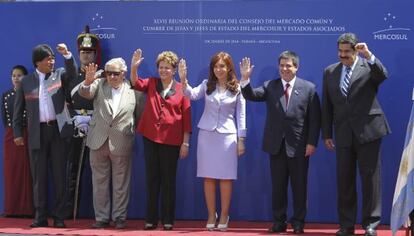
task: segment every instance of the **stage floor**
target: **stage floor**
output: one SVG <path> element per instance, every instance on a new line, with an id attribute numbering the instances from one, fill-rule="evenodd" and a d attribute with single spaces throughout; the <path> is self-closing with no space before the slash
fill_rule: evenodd
<path id="1" fill-rule="evenodd" d="M 205 221 L 176 221 L 173 231 L 163 231 L 161 226 L 157 230 L 149 231 L 143 231 L 144 221 L 140 220 L 127 220 L 127 228 L 122 230 L 116 230 L 112 227 L 98 230 L 90 228 L 94 221 L 90 219 L 70 220 L 65 221 L 67 228 L 62 229 L 58 229 L 50 227 L 40 228 L 30 228 L 31 219 L 7 218 L 0 218 L 0 235 L 8 235 L 12 234 L 27 235 L 149 235 L 153 236 L 172 235 L 206 235 L 210 236 L 215 235 L 238 235 L 242 236 L 259 235 L 270 235 L 266 230 L 271 226 L 271 222 L 230 221 L 228 232 L 210 231 L 204 229 Z M 320 224 L 310 223 L 306 225 L 304 236 L 322 236 L 335 235 L 338 225 L 334 224 Z M 391 236 L 392 234 L 387 224 L 379 227 L 378 231 L 378 236 Z M 356 235 L 363 235 L 364 231 L 360 228 L 357 228 Z M 289 227 L 288 232 L 278 235 L 294 235 Z M 400 236 L 405 236 L 405 231 L 401 230 L 395 235 Z M 53 222 L 49 219 L 49 225 Z"/>

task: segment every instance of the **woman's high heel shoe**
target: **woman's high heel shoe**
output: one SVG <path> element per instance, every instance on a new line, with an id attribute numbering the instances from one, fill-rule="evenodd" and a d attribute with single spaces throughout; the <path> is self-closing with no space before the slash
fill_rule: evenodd
<path id="1" fill-rule="evenodd" d="M 214 230 L 216 226 L 215 225 L 216 222 L 218 217 L 217 213 L 215 213 L 215 218 L 214 223 L 208 223 L 206 224 L 206 228 L 208 231 L 212 231 Z"/>
<path id="2" fill-rule="evenodd" d="M 219 224 L 217 225 L 217 229 L 221 231 L 226 231 L 228 228 L 229 218 L 230 218 L 228 215 L 227 220 L 225 224 Z"/>

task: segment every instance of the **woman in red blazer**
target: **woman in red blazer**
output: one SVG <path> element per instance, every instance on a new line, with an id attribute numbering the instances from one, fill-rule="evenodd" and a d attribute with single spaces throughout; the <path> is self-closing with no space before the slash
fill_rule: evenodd
<path id="1" fill-rule="evenodd" d="M 134 52 L 131 64 L 131 82 L 135 89 L 146 93 L 147 97 L 146 104 L 137 129 L 143 136 L 146 167 L 147 195 L 147 208 L 145 230 L 157 229 L 158 219 L 158 206 L 159 192 L 161 192 L 161 219 L 164 230 L 172 230 L 174 221 L 175 207 L 176 176 L 177 162 L 179 157 L 184 158 L 188 155 L 189 145 L 189 137 L 191 130 L 191 112 L 189 99 L 184 96 L 182 92 L 182 84 L 174 80 L 178 59 L 176 54 L 170 51 L 165 51 L 159 54 L 156 61 L 159 75 L 159 78 L 152 77 L 144 79 L 138 78 L 137 71 L 139 66 L 143 59 L 141 50 L 139 48 Z"/>

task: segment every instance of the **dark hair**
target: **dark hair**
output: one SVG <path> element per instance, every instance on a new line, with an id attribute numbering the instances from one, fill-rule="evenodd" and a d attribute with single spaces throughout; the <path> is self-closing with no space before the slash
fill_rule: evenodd
<path id="1" fill-rule="evenodd" d="M 352 49 L 355 49 L 355 45 L 359 42 L 357 36 L 353 33 L 345 33 L 341 35 L 340 35 L 337 41 L 337 45 L 342 44 L 350 44 Z"/>
<path id="2" fill-rule="evenodd" d="M 38 45 L 33 49 L 32 56 L 32 61 L 34 66 L 36 67 L 36 62 L 42 61 L 44 59 L 50 56 L 53 56 L 54 58 L 54 54 L 53 51 L 49 45 L 45 44 L 40 44 L 42 45 Z"/>
<path id="3" fill-rule="evenodd" d="M 16 65 L 12 68 L 11 72 L 12 74 L 15 69 L 19 70 L 24 74 L 22 75 L 27 75 L 28 73 L 27 69 L 22 65 Z"/>
<path id="4" fill-rule="evenodd" d="M 236 77 L 234 64 L 231 57 L 228 53 L 224 52 L 218 52 L 211 58 L 209 71 L 209 75 L 207 83 L 207 90 L 206 92 L 209 96 L 216 88 L 216 87 L 218 80 L 214 73 L 214 69 L 215 65 L 218 61 L 223 60 L 226 65 L 229 69 L 226 83 L 226 88 L 234 94 L 238 94 L 238 82 Z"/>
<path id="5" fill-rule="evenodd" d="M 292 60 L 293 65 L 297 68 L 298 68 L 299 64 L 299 57 L 295 52 L 291 51 L 283 51 L 279 56 L 278 61 L 279 65 L 282 59 Z"/>

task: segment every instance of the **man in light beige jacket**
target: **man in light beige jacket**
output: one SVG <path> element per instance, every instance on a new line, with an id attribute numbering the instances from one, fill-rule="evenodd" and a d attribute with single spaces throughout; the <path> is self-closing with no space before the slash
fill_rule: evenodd
<path id="1" fill-rule="evenodd" d="M 93 196 L 93 200 L 96 222 L 91 226 L 94 228 L 101 228 L 108 227 L 111 217 L 114 222 L 115 228 L 120 229 L 127 227 L 125 223 L 129 199 L 131 167 L 131 156 L 134 143 L 135 125 L 139 119 L 144 103 L 142 94 L 132 90 L 129 81 L 124 79 L 127 71 L 127 67 L 123 58 L 114 58 L 107 62 L 105 66 L 104 78 L 97 78 L 96 74 L 97 66 L 92 64 L 86 67 L 86 76 L 85 80 L 78 90 L 79 94 L 88 99 L 93 99 L 94 112 L 93 113 L 87 138 L 87 145 L 90 149 L 90 161 L 92 172 Z M 110 215 L 110 179 L 112 175 L 112 212 Z"/>

